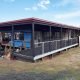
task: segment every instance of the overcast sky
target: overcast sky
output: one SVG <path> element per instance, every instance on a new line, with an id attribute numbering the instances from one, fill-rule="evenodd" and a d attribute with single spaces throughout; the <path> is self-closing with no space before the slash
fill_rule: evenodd
<path id="1" fill-rule="evenodd" d="M 69 25 L 73 25 L 73 26 L 77 25 L 75 26 L 80 26 L 80 0 L 0 0 L 0 22 L 13 20 L 17 19 L 21 19 L 26 18 L 33 17 L 49 20 L 55 22 L 61 23 Z"/>

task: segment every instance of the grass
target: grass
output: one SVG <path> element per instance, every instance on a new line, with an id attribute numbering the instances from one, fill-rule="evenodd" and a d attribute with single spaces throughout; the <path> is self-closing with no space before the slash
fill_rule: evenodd
<path id="1" fill-rule="evenodd" d="M 53 80 L 80 80 L 80 76 L 79 78 L 80 72 L 80 48 L 78 47 L 70 49 L 68 51 L 64 51 L 62 52 L 63 54 L 58 55 L 49 60 L 50 59 L 39 62 L 35 63 L 26 62 L 15 60 L 13 61 L 12 59 L 12 61 L 4 59 L 2 60 L 0 60 L 0 75 L 7 74 L 12 72 L 15 73 L 13 72 L 20 73 L 33 73 L 37 74 L 44 73 L 52 75 L 55 79 Z"/>

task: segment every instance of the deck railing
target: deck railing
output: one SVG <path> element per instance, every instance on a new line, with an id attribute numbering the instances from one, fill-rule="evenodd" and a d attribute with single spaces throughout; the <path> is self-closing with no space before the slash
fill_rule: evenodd
<path id="1" fill-rule="evenodd" d="M 73 39 L 66 40 L 62 39 L 64 40 L 60 40 L 48 41 L 35 43 L 35 47 L 34 50 L 35 48 L 34 53 L 35 53 L 34 56 L 39 56 L 37 55 L 45 54 L 49 52 L 57 50 L 70 46 L 78 43 L 78 38 L 71 38 Z M 15 51 L 14 55 L 16 55 L 14 56 L 21 55 L 19 56 L 24 55 L 27 57 L 31 57 L 32 58 L 33 57 L 33 53 L 32 48 L 28 48 L 24 50 L 21 50 L 21 51 L 17 53 Z"/>
<path id="2" fill-rule="evenodd" d="M 78 39 L 76 38 L 72 38 L 72 39 L 65 40 L 67 39 L 60 40 L 56 40 L 52 41 L 41 42 L 35 43 L 35 56 L 49 52 L 59 49 L 72 45 L 73 45 L 77 43 L 78 43 Z"/>

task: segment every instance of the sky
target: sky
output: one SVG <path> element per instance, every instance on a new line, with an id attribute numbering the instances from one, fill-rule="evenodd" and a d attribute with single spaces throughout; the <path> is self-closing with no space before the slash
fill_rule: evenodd
<path id="1" fill-rule="evenodd" d="M 0 22 L 3 22 L 12 20 L 16 20 L 21 19 L 34 17 L 47 20 L 60 23 L 74 26 L 80 27 L 80 0 L 0 0 Z"/>

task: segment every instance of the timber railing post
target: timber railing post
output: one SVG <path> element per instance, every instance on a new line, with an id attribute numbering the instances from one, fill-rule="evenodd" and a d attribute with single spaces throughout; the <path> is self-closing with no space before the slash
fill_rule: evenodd
<path id="1" fill-rule="evenodd" d="M 57 42 L 59 41 L 56 41 L 56 47 L 55 45 L 56 49 L 57 51 Z"/>
<path id="2" fill-rule="evenodd" d="M 13 50 L 11 51 L 14 51 L 14 26 L 12 24 L 12 32 L 11 36 L 12 34 L 11 38 Z"/>
<path id="3" fill-rule="evenodd" d="M 60 36 L 61 34 L 60 39 L 61 37 L 60 42 L 60 48 L 62 48 L 62 26 L 61 28 L 61 32 Z"/>
<path id="4" fill-rule="evenodd" d="M 35 54 L 35 49 L 34 38 L 34 29 L 35 31 L 34 26 L 34 21 L 32 24 L 32 37 L 31 44 L 32 42 L 31 47 L 31 48 L 33 56 L 34 58 Z"/>
<path id="5" fill-rule="evenodd" d="M 42 44 L 42 54 L 44 54 L 44 41 Z"/>
<path id="6" fill-rule="evenodd" d="M 66 46 L 66 39 L 65 41 L 65 48 Z"/>
<path id="7" fill-rule="evenodd" d="M 52 30 L 51 31 L 52 27 L 50 26 L 49 26 L 49 41 L 52 41 L 51 40 L 52 32 L 51 34 Z M 49 44 L 49 51 L 51 51 L 51 42 Z"/>
<path id="8" fill-rule="evenodd" d="M 69 27 L 68 29 L 68 47 L 69 45 Z"/>

